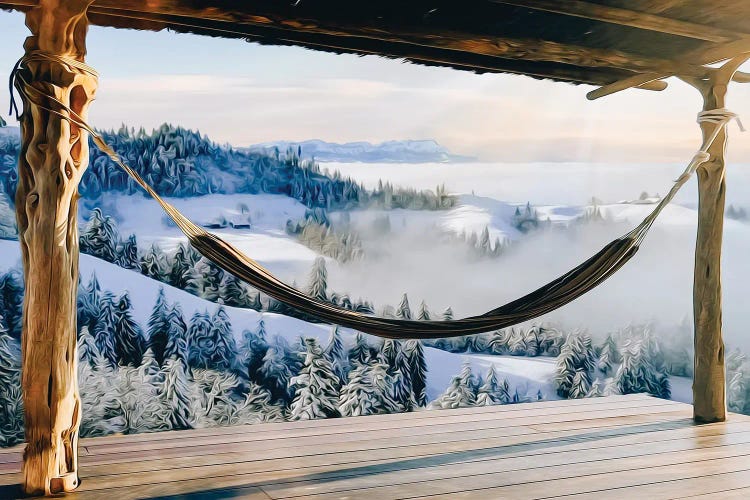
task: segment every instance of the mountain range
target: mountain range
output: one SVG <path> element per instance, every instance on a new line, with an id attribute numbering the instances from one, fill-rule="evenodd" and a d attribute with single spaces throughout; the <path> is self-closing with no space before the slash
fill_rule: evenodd
<path id="1" fill-rule="evenodd" d="M 341 144 L 317 140 L 308 140 L 300 142 L 286 141 L 276 141 L 256 144 L 244 149 L 249 151 L 271 153 L 276 149 L 282 154 L 290 148 L 301 151 L 301 158 L 312 158 L 320 162 L 343 162 L 388 163 L 467 162 L 477 160 L 473 157 L 454 154 L 434 140 L 395 140 L 374 144 L 362 141 L 345 143 Z"/>

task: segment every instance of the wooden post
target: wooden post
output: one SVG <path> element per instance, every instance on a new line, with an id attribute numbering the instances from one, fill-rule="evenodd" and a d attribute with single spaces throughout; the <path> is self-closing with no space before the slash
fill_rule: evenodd
<path id="1" fill-rule="evenodd" d="M 88 134 L 58 116 L 25 101 L 23 114 L 20 121 L 22 146 L 18 165 L 19 179 L 15 202 L 24 269 L 25 289 L 22 342 L 23 355 L 22 374 L 26 445 L 23 468 L 23 489 L 26 494 L 52 494 L 75 489 L 78 485 L 77 441 L 81 415 L 81 403 L 78 391 L 76 335 L 76 298 L 78 283 L 78 233 L 76 219 L 79 181 L 88 163 Z M 39 5 L 28 12 L 25 22 L 33 34 L 24 43 L 25 52 L 39 51 L 84 61 L 87 25 L 86 10 L 92 0 L 40 0 Z M 23 77 L 40 91 L 51 94 L 85 118 L 97 84 L 95 78 L 65 64 L 43 60 L 27 62 Z"/>
<path id="2" fill-rule="evenodd" d="M 722 336 L 721 281 L 721 256 L 725 199 L 725 154 L 727 139 L 726 130 L 721 130 L 708 151 L 711 158 L 697 169 L 699 192 L 699 204 L 694 276 L 694 378 L 693 385 L 694 419 L 697 423 L 707 423 L 726 420 L 726 382 L 723 340 Z M 743 56 L 729 61 L 723 67 L 710 71 L 708 79 L 683 79 L 702 93 L 704 111 L 725 107 L 727 87 L 737 69 L 748 58 Z M 704 141 L 713 131 L 715 126 L 709 123 L 700 123 Z"/>

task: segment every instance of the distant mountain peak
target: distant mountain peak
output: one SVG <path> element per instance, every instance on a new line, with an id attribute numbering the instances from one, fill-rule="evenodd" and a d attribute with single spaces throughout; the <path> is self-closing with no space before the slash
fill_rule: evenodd
<path id="1" fill-rule="evenodd" d="M 333 143 L 315 139 L 303 141 L 276 141 L 256 144 L 244 149 L 250 151 L 268 153 L 277 148 L 282 154 L 290 148 L 294 150 L 301 149 L 303 158 L 314 158 L 318 161 L 325 162 L 402 163 L 453 162 L 464 162 L 477 160 L 477 158 L 453 154 L 433 139 L 411 140 L 391 140 L 375 144 L 363 141 L 344 143 Z"/>

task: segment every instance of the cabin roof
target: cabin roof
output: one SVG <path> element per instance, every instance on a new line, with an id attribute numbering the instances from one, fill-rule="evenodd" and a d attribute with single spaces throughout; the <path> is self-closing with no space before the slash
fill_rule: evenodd
<path id="1" fill-rule="evenodd" d="M 750 3 L 745 0 L 418 0 L 377 0 L 366 2 L 331 0 L 225 0 L 212 2 L 200 0 L 95 0 L 89 10 L 89 20 L 96 25 L 157 31 L 164 29 L 219 37 L 244 39 L 263 44 L 292 45 L 336 53 L 371 54 L 433 66 L 441 66 L 482 73 L 513 73 L 577 84 L 607 85 L 616 84 L 614 90 L 636 86 L 660 90 L 666 85 L 658 80 L 671 75 L 699 76 L 706 73 L 702 65 L 720 61 L 750 50 Z M 37 4 L 36 0 L 0 0 L 0 8 L 26 10 Z"/>

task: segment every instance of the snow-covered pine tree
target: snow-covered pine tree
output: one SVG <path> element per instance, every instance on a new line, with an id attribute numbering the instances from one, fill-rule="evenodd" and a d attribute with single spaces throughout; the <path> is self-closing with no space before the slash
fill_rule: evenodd
<path id="1" fill-rule="evenodd" d="M 171 266 L 169 271 L 168 280 L 169 284 L 179 289 L 184 290 L 187 288 L 188 282 L 192 268 L 195 263 L 191 258 L 192 254 L 184 244 L 180 243 L 177 249 L 171 259 Z"/>
<path id="2" fill-rule="evenodd" d="M 331 364 L 325 357 L 315 338 L 306 338 L 305 342 L 306 348 L 304 363 L 299 375 L 290 379 L 290 386 L 294 389 L 295 395 L 290 408 L 289 420 L 304 420 L 335 417 L 339 416 L 338 404 L 339 390 L 339 380 Z"/>
<path id="3" fill-rule="evenodd" d="M 141 327 L 132 319 L 132 307 L 128 293 L 126 291 L 118 300 L 115 311 L 114 338 L 116 355 L 119 364 L 124 365 L 130 365 L 134 367 L 140 366 L 143 354 L 146 348 L 145 341 Z"/>
<path id="4" fill-rule="evenodd" d="M 284 420 L 283 408 L 272 403 L 272 399 L 270 394 L 266 389 L 255 383 L 249 382 L 244 401 L 240 402 L 237 407 L 237 424 L 249 424 L 261 422 L 275 422 Z"/>
<path id="5" fill-rule="evenodd" d="M 9 335 L 19 340 L 21 336 L 23 298 L 24 294 L 22 277 L 15 270 L 11 270 L 0 277 L 0 315 L 2 315 Z"/>
<path id="6" fill-rule="evenodd" d="M 476 393 L 474 387 L 474 378 L 469 364 L 465 363 L 460 373 L 453 377 L 448 387 L 444 393 L 430 403 L 429 408 L 434 409 L 445 409 L 472 406 L 476 405 Z"/>
<path id="7" fill-rule="evenodd" d="M 476 406 L 486 406 L 502 404 L 507 404 L 511 402 L 510 390 L 507 380 L 498 381 L 494 365 L 491 365 L 487 372 L 483 384 L 478 388 L 476 399 Z"/>
<path id="8" fill-rule="evenodd" d="M 397 369 L 397 359 L 402 349 L 401 342 L 394 339 L 385 339 L 382 345 L 380 356 L 381 354 L 383 361 L 392 373 Z"/>
<path id="9" fill-rule="evenodd" d="M 115 263 L 117 259 L 117 245 L 119 238 L 114 220 L 108 216 L 103 216 L 100 208 L 95 208 L 91 213 L 89 221 L 80 237 L 80 250 L 84 253 L 100 258 L 108 262 Z"/>
<path id="10" fill-rule="evenodd" d="M 440 318 L 444 321 L 450 321 L 454 319 L 454 316 L 453 311 L 451 307 L 447 307 L 443 312 Z"/>
<path id="11" fill-rule="evenodd" d="M 249 290 L 246 284 L 230 273 L 225 273 L 219 287 L 219 296 L 223 303 L 231 307 L 250 308 L 252 303 Z"/>
<path id="12" fill-rule="evenodd" d="M 160 366 L 164 363 L 165 357 L 165 350 L 170 337 L 169 332 L 170 327 L 169 314 L 169 307 L 167 303 L 164 288 L 160 287 L 157 297 L 147 324 L 148 332 L 148 346 L 152 351 L 157 362 Z"/>
<path id="13" fill-rule="evenodd" d="M 95 358 L 93 367 L 86 363 L 81 362 L 78 366 L 78 372 L 82 410 L 82 419 L 80 428 L 81 436 L 86 437 L 100 436 L 124 431 L 125 421 L 121 413 L 121 406 L 118 400 L 118 393 L 114 389 L 118 386 L 117 371 L 111 364 L 98 350 L 91 351 Z"/>
<path id="14" fill-rule="evenodd" d="M 207 259 L 202 258 L 192 267 L 185 290 L 197 296 L 207 300 L 216 302 L 220 297 L 220 286 L 225 274 L 223 270 Z"/>
<path id="15" fill-rule="evenodd" d="M 256 332 L 249 330 L 244 330 L 239 351 L 239 361 L 243 375 L 249 380 L 258 382 L 262 380 L 262 376 L 259 371 L 266 353 L 269 347 L 266 338 L 265 322 L 261 318 Z"/>
<path id="16" fill-rule="evenodd" d="M 167 341 L 163 352 L 162 361 L 169 358 L 173 358 L 181 360 L 185 366 L 188 366 L 188 360 L 189 354 L 187 340 L 187 328 L 181 308 L 179 304 L 175 303 L 169 310 L 167 314 Z"/>
<path id="17" fill-rule="evenodd" d="M 107 290 L 101 297 L 99 314 L 94 332 L 94 339 L 98 350 L 102 357 L 114 367 L 118 364 L 117 348 L 115 338 L 115 331 L 117 320 L 116 311 L 116 307 L 113 294 Z"/>
<path id="18" fill-rule="evenodd" d="M 362 333 L 358 332 L 355 334 L 354 344 L 348 353 L 349 363 L 353 369 L 357 364 L 367 364 L 372 356 L 373 352 L 371 347 Z"/>
<path id="19" fill-rule="evenodd" d="M 162 371 L 163 379 L 158 391 L 160 400 L 169 411 L 168 420 L 170 429 L 190 429 L 195 427 L 196 421 L 196 403 L 194 399 L 196 392 L 192 386 L 193 382 L 188 377 L 185 366 L 180 359 L 168 358 L 165 362 Z"/>
<path id="20" fill-rule="evenodd" d="M 211 359 L 217 347 L 213 334 L 217 332 L 212 329 L 212 323 L 210 315 L 207 311 L 202 312 L 196 311 L 190 320 L 186 336 L 188 351 L 188 366 L 195 368 L 209 368 L 211 363 Z"/>
<path id="21" fill-rule="evenodd" d="M 613 336 L 610 333 L 606 338 L 597 361 L 597 368 L 605 375 L 609 375 L 615 366 L 621 362 L 617 343 Z"/>
<path id="22" fill-rule="evenodd" d="M 412 320 L 412 312 L 409 304 L 408 297 L 406 293 L 404 293 L 398 306 L 395 314 L 398 319 L 408 320 Z"/>
<path id="23" fill-rule="evenodd" d="M 568 337 L 556 362 L 556 370 L 555 383 L 557 388 L 557 392 L 560 397 L 566 398 L 570 397 L 570 392 L 573 387 L 575 375 L 580 371 L 579 377 L 585 377 L 585 389 L 584 394 L 588 392 L 593 382 L 593 374 L 596 363 L 596 357 L 592 345 L 590 336 L 577 332 L 573 332 Z"/>
<path id="24" fill-rule="evenodd" d="M 96 358 L 99 354 L 93 335 L 90 332 L 87 326 L 83 326 L 80 330 L 78 337 L 78 344 L 79 362 L 84 363 L 93 368 L 95 366 Z"/>
<path id="25" fill-rule="evenodd" d="M 117 265 L 126 269 L 140 269 L 140 261 L 138 255 L 138 248 L 135 234 L 131 234 L 128 238 L 119 245 L 117 252 Z"/>
<path id="26" fill-rule="evenodd" d="M 669 379 L 664 366 L 664 362 L 657 344 L 647 327 L 640 332 L 632 332 L 630 337 L 625 340 L 621 351 L 622 361 L 617 370 L 614 377 L 614 384 L 620 394 L 647 392 L 657 397 L 669 399 L 671 395 Z"/>
<path id="27" fill-rule="evenodd" d="M 424 353 L 424 349 L 421 341 L 412 339 L 404 342 L 402 352 L 406 357 L 410 372 L 411 389 L 416 406 L 423 407 L 427 404 L 426 386 L 427 370 L 427 366 Z"/>
<path id="28" fill-rule="evenodd" d="M 338 326 L 334 325 L 331 329 L 327 345 L 324 351 L 324 354 L 328 360 L 332 364 L 337 375 L 338 375 L 342 385 L 346 383 L 348 376 L 348 360 L 345 353 L 342 339 Z"/>
<path id="29" fill-rule="evenodd" d="M 282 401 L 285 405 L 290 402 L 289 381 L 293 375 L 285 361 L 285 354 L 282 347 L 274 346 L 270 346 L 267 350 L 260 366 L 259 373 L 264 386 L 269 390 L 274 401 Z"/>
<path id="30" fill-rule="evenodd" d="M 0 315 L 0 447 L 12 446 L 22 441 L 24 436 L 23 413 L 21 386 L 21 348 L 19 342 L 10 335 L 5 325 L 4 318 Z"/>
<path id="31" fill-rule="evenodd" d="M 398 411 L 399 406 L 392 397 L 392 381 L 385 363 L 380 358 L 373 358 L 369 363 L 357 365 L 349 374 L 347 382 L 341 389 L 339 400 L 339 410 L 342 416 L 360 416 L 376 414 L 392 413 Z"/>
<path id="32" fill-rule="evenodd" d="M 424 300 L 420 302 L 420 303 L 418 311 L 417 319 L 421 321 L 427 321 L 431 320 L 431 314 L 427 305 Z"/>
<path id="33" fill-rule="evenodd" d="M 167 262 L 163 253 L 158 244 L 153 243 L 145 253 L 140 258 L 140 270 L 142 274 L 158 281 L 165 282 L 167 275 Z"/>
<path id="34" fill-rule="evenodd" d="M 311 270 L 306 291 L 309 296 L 321 301 L 328 301 L 327 280 L 327 272 L 325 260 L 323 257 L 317 257 L 314 262 Z"/>
<path id="35" fill-rule="evenodd" d="M 85 327 L 88 329 L 89 333 L 94 332 L 99 313 L 99 305 L 101 289 L 97 277 L 95 273 L 93 273 L 87 285 L 80 287 L 78 292 L 77 301 L 77 326 L 80 332 Z"/>

